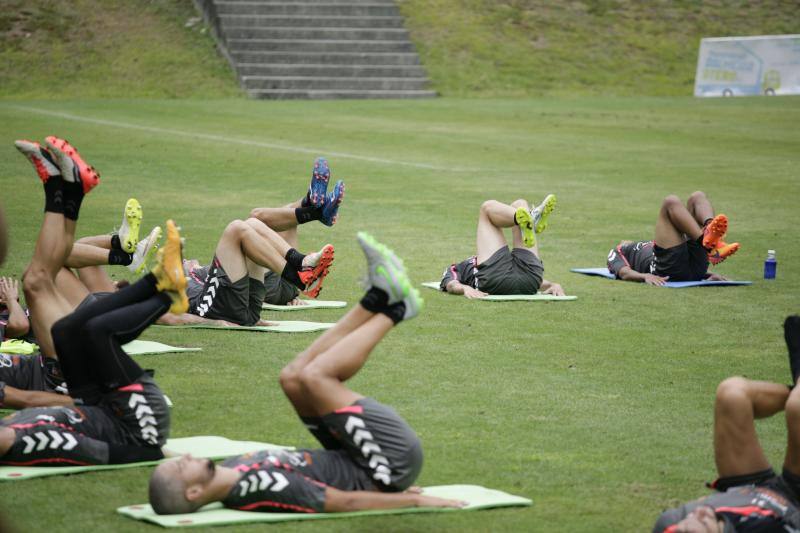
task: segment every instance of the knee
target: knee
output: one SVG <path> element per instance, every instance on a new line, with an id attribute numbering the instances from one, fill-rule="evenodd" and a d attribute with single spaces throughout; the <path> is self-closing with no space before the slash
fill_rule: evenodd
<path id="1" fill-rule="evenodd" d="M 706 199 L 706 195 L 703 191 L 699 191 L 699 190 L 694 192 L 689 196 L 688 203 L 693 204 Z"/>
<path id="2" fill-rule="evenodd" d="M 298 378 L 299 378 L 299 383 L 303 390 L 318 390 L 320 384 L 325 380 L 325 376 L 313 363 L 306 366 L 300 370 Z"/>
<path id="3" fill-rule="evenodd" d="M 259 219 L 260 215 L 262 211 L 262 208 L 254 208 L 250 211 L 249 218 L 253 219 L 251 218 Z"/>
<path id="4" fill-rule="evenodd" d="M 498 201 L 492 200 L 487 200 L 482 203 L 480 209 L 480 213 L 484 214 L 488 213 L 491 209 L 497 202 Z"/>
<path id="5" fill-rule="evenodd" d="M 724 405 L 737 404 L 743 399 L 747 397 L 748 379 L 741 377 L 732 377 L 724 380 L 718 385 L 716 392 L 716 401 L 717 405 Z"/>
<path id="6" fill-rule="evenodd" d="M 679 197 L 675 195 L 669 195 L 664 198 L 662 205 L 662 210 L 669 210 L 677 206 L 681 206 L 682 203 Z"/>
<path id="7" fill-rule="evenodd" d="M 528 209 L 529 205 L 527 201 L 523 199 L 518 199 L 513 202 L 510 205 L 515 208 L 523 208 Z"/>
<path id="8" fill-rule="evenodd" d="M 23 290 L 27 299 L 35 298 L 37 294 L 54 289 L 54 284 L 53 280 L 47 271 L 43 268 L 31 266 L 26 271 L 23 276 Z"/>
<path id="9" fill-rule="evenodd" d="M 248 224 L 241 220 L 236 219 L 238 220 L 234 220 L 227 225 L 222 235 L 229 238 L 237 239 L 241 239 L 243 235 L 249 228 Z"/>
<path id="10" fill-rule="evenodd" d="M 285 394 L 290 396 L 299 393 L 301 389 L 300 376 L 300 370 L 294 363 L 290 363 L 281 370 L 279 377 L 279 382 L 281 387 Z"/>
<path id="11" fill-rule="evenodd" d="M 800 388 L 795 387 L 790 394 L 786 402 L 785 407 L 785 414 L 787 418 L 794 421 L 796 420 L 800 420 Z"/>

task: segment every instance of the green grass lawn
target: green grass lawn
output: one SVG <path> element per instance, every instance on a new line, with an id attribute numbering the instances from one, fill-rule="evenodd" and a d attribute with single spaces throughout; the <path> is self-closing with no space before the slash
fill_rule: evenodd
<path id="1" fill-rule="evenodd" d="M 396 407 L 420 434 L 427 454 L 420 484 L 477 483 L 533 498 L 533 507 L 472 513 L 374 518 L 272 526 L 275 531 L 464 531 L 648 531 L 663 508 L 706 493 L 702 483 L 715 477 L 711 444 L 713 394 L 718 381 L 733 374 L 786 382 L 789 377 L 781 326 L 784 315 L 798 311 L 800 252 L 796 222 L 800 189 L 800 99 L 585 98 L 557 100 L 443 100 L 412 102 L 299 102 L 111 100 L 0 103 L 0 191 L 11 227 L 12 251 L 0 274 L 19 276 L 30 257 L 41 218 L 42 190 L 28 162 L 13 149 L 13 139 L 65 135 L 102 174 L 102 185 L 84 200 L 78 235 L 105 233 L 117 225 L 124 200 L 135 195 L 144 206 L 146 227 L 173 217 L 184 229 L 187 256 L 209 260 L 222 227 L 254 207 L 283 204 L 304 194 L 314 155 L 328 155 L 335 178 L 347 180 L 347 195 L 335 228 L 312 224 L 301 228 L 301 247 L 314 250 L 327 241 L 336 245 L 338 259 L 321 297 L 357 302 L 364 262 L 354 234 L 364 228 L 397 250 L 418 282 L 437 279 L 447 264 L 473 254 L 476 214 L 483 199 L 538 201 L 546 192 L 558 193 L 559 206 L 540 242 L 547 278 L 561 283 L 577 302 L 503 303 L 474 302 L 424 289 L 427 305 L 423 315 L 390 333 L 351 386 Z M 200 353 L 140 357 L 174 402 L 172 436 L 206 434 L 314 446 L 277 386 L 278 372 L 313 336 L 154 329 L 142 338 L 204 348 Z M 752 287 L 669 290 L 582 277 L 568 272 L 570 267 L 603 266 L 608 249 L 620 239 L 651 238 L 658 207 L 665 194 L 688 195 L 701 188 L 731 220 L 729 239 L 743 244 L 740 252 L 718 269 L 729 277 L 756 281 Z M 145 501 L 149 468 L 0 484 L 0 506 L 19 531 L 126 531 L 146 528 L 113 513 L 116 507 Z M 784 421 L 778 418 L 758 424 L 768 456 L 779 466 L 785 443 Z M 768 247 L 778 251 L 778 279 L 767 283 L 759 278 Z M 317 310 L 306 315 L 320 321 L 336 321 L 342 310 Z"/>

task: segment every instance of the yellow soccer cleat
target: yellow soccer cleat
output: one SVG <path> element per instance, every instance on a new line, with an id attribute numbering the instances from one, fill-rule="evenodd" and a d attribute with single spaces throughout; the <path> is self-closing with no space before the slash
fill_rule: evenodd
<path id="1" fill-rule="evenodd" d="M 174 314 L 181 314 L 187 312 L 189 305 L 186 291 L 187 283 L 183 268 L 182 245 L 179 232 L 173 221 L 169 219 L 166 224 L 166 243 L 158 250 L 157 259 L 157 264 L 152 271 L 157 280 L 157 290 L 167 293 L 173 301 L 169 311 Z"/>
<path id="2" fill-rule="evenodd" d="M 527 248 L 533 247 L 536 243 L 536 239 L 534 229 L 533 218 L 530 212 L 523 207 L 519 207 L 515 213 L 515 221 L 519 226 L 521 230 L 524 244 Z"/>
<path id="3" fill-rule="evenodd" d="M 540 204 L 531 210 L 531 214 L 533 218 L 534 230 L 536 234 L 542 233 L 546 229 L 549 215 L 553 212 L 556 206 L 556 196 L 553 194 L 548 194 Z"/>
<path id="4" fill-rule="evenodd" d="M 130 198 L 125 205 L 122 223 L 118 233 L 119 238 L 122 249 L 128 253 L 135 253 L 136 246 L 139 241 L 139 233 L 142 220 L 142 208 L 139 202 L 134 198 Z"/>

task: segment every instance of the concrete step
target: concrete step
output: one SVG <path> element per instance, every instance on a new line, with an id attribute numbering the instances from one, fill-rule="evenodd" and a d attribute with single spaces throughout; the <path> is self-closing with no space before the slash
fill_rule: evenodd
<path id="1" fill-rule="evenodd" d="M 409 39 L 408 31 L 404 29 L 362 29 L 340 28 L 311 28 L 307 27 L 295 28 L 269 28 L 247 27 L 231 27 L 223 26 L 222 30 L 226 39 L 292 39 L 313 40 L 317 39 L 324 40 L 377 40 L 388 41 L 392 40 L 405 41 Z"/>
<path id="2" fill-rule="evenodd" d="M 319 64 L 360 65 L 419 65 L 419 59 L 416 53 L 303 53 L 281 52 L 239 52 L 231 54 L 236 63 L 270 63 Z"/>
<path id="3" fill-rule="evenodd" d="M 289 76 L 298 76 L 307 77 L 314 76 L 348 78 L 356 77 L 371 78 L 375 77 L 384 78 L 425 78 L 426 74 L 423 68 L 419 66 L 381 66 L 359 65 L 317 65 L 313 64 L 305 65 L 283 64 L 237 64 L 237 72 L 241 77 L 274 76 L 284 77 Z"/>
<path id="4" fill-rule="evenodd" d="M 416 51 L 412 43 L 408 41 L 352 41 L 275 39 L 229 39 L 228 44 L 228 50 L 232 52 L 262 51 L 311 52 L 412 52 Z"/>
<path id="5" fill-rule="evenodd" d="M 350 90 L 251 90 L 247 92 L 251 97 L 263 99 L 398 99 L 421 98 L 432 98 L 438 96 L 435 91 L 422 90 L 408 91 L 394 91 L 372 90 L 368 91 Z"/>
<path id="6" fill-rule="evenodd" d="M 316 90 L 424 90 L 427 84 L 427 78 L 356 78 L 322 77 L 316 76 L 312 77 L 290 76 L 283 77 L 263 76 L 242 76 L 241 80 L 246 90 L 291 89 Z"/>
<path id="7" fill-rule="evenodd" d="M 252 2 L 216 1 L 215 5 L 218 14 L 223 15 L 235 14 L 242 15 L 278 15 L 353 16 L 400 16 L 399 10 L 393 2 Z"/>
<path id="8" fill-rule="evenodd" d="M 316 16 L 272 16 L 228 14 L 219 16 L 224 27 L 282 27 L 286 28 L 293 27 L 322 28 L 356 28 L 361 29 L 368 28 L 372 29 L 385 28 L 403 28 L 403 19 L 399 17 L 369 17 L 335 16 L 322 17 Z"/>

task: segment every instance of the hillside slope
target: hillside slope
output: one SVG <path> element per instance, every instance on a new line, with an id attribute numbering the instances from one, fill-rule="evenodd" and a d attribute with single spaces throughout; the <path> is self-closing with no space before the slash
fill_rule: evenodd
<path id="1" fill-rule="evenodd" d="M 690 95 L 693 87 L 699 42 L 701 37 L 800 33 L 800 0 L 767 0 L 756 2 L 729 0 L 692 1 L 686 0 L 627 1 L 621 0 L 583 0 L 556 2 L 545 0 L 400 0 L 402 11 L 435 89 L 443 95 L 516 96 L 550 94 L 673 95 Z"/>
<path id="2" fill-rule="evenodd" d="M 216 52 L 214 42 L 199 19 L 191 0 L 141 0 L 134 2 L 114 0 L 71 0 L 67 3 L 42 0 L 3 0 L 0 12 L 0 98 L 51 98 L 146 97 L 170 98 L 235 96 L 241 94 L 233 73 L 225 60 Z"/>

